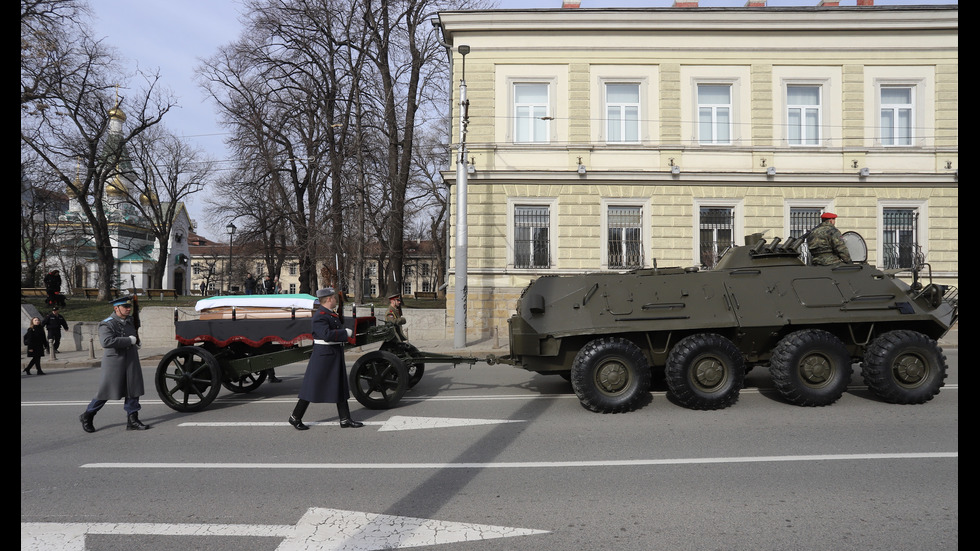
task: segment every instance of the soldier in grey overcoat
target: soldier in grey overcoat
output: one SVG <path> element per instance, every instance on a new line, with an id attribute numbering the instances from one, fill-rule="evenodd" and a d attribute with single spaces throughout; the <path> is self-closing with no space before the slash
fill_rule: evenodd
<path id="1" fill-rule="evenodd" d="M 112 301 L 113 314 L 100 322 L 98 329 L 100 341 L 104 350 L 101 366 L 101 380 L 97 394 L 80 417 L 83 429 L 87 432 L 94 432 L 93 418 L 108 400 L 124 399 L 124 409 L 127 414 L 127 430 L 145 430 L 151 427 L 140 422 L 137 412 L 141 409 L 139 397 L 144 394 L 144 385 L 138 351 L 138 336 L 131 313 L 133 308 L 132 298 L 127 296 Z"/>
<path id="2" fill-rule="evenodd" d="M 310 428 L 301 421 L 310 402 L 323 403 L 336 403 L 341 428 L 355 428 L 362 427 L 363 423 L 355 421 L 350 416 L 348 401 L 350 394 L 344 355 L 344 344 L 353 333 L 350 329 L 344 327 L 339 315 L 334 311 L 339 301 L 336 291 L 330 287 L 316 291 L 320 305 L 314 313 L 311 323 L 314 345 L 299 393 L 299 399 L 288 421 L 296 430 L 306 430 Z"/>

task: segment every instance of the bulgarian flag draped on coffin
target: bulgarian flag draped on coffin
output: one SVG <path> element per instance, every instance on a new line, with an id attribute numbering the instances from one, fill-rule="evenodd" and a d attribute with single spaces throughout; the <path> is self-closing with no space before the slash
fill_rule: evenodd
<path id="1" fill-rule="evenodd" d="M 310 317 L 319 303 L 314 296 L 307 294 L 280 294 L 276 295 L 249 295 L 215 296 L 198 301 L 194 309 L 201 313 L 198 320 L 180 321 L 176 322 L 176 340 L 183 345 L 192 345 L 203 342 L 209 342 L 221 347 L 238 341 L 254 348 L 269 343 L 293 345 L 302 340 L 312 340 Z"/>

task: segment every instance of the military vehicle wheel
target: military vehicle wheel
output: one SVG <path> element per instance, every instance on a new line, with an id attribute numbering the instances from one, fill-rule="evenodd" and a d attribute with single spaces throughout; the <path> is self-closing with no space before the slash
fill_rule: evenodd
<path id="1" fill-rule="evenodd" d="M 805 406 L 825 406 L 836 402 L 842 395 L 850 381 L 852 371 L 850 355 L 841 340 L 827 331 L 815 329 L 807 329 L 792 333 L 783 338 L 774 349 L 770 363 L 770 373 L 777 388 L 786 400 L 796 405 Z"/>
<path id="2" fill-rule="evenodd" d="M 732 405 L 738 400 L 740 390 L 744 383 L 744 359 L 738 348 L 728 339 L 718 334 L 702 333 L 688 336 L 677 343 L 668 356 L 665 369 L 667 384 L 675 400 L 685 407 L 700 410 L 710 410 L 726 408 Z"/>
<path id="3" fill-rule="evenodd" d="M 223 381 L 222 386 L 230 391 L 237 393 L 248 393 L 258 388 L 267 378 L 267 374 L 264 370 L 256 373 L 249 373 L 230 381 Z"/>
<path id="4" fill-rule="evenodd" d="M 165 405 L 179 412 L 190 412 L 202 410 L 214 400 L 221 388 L 221 377 L 222 373 L 219 363 L 211 353 L 200 347 L 186 346 L 169 351 L 160 361 L 155 376 L 155 385 L 159 396 Z"/>
<path id="5" fill-rule="evenodd" d="M 921 404 L 932 399 L 944 384 L 947 369 L 946 358 L 941 349 L 935 341 L 918 332 L 906 330 L 896 330 L 884 334 L 873 341 L 867 350 L 862 365 L 862 374 L 865 382 L 875 395 L 890 403 L 905 404 Z"/>
<path id="6" fill-rule="evenodd" d="M 594 340 L 588 343 L 576 354 L 570 371 L 572 387 L 583 407 L 595 412 L 612 413 L 628 411 L 636 407 L 637 403 L 650 388 L 651 370 L 643 353 L 636 345 L 626 339 L 615 337 L 608 337 Z"/>
<path id="7" fill-rule="evenodd" d="M 365 407 L 371 409 L 388 409 L 395 406 L 407 390 L 409 377 L 405 363 L 396 355 L 386 351 L 375 350 L 364 355 L 357 360 L 352 367 L 349 379 L 351 390 L 355 398 Z"/>

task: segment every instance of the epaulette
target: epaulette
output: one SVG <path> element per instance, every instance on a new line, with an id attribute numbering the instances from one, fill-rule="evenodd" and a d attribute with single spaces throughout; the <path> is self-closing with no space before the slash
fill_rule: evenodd
<path id="1" fill-rule="evenodd" d="M 101 323 L 107 322 L 111 320 L 113 318 L 110 316 L 103 320 L 102 321 Z"/>

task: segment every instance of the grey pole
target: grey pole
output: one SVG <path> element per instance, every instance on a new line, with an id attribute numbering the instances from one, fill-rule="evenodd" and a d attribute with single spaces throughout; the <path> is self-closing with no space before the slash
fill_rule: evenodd
<path id="1" fill-rule="evenodd" d="M 460 86 L 460 145 L 456 168 L 457 178 L 457 204 L 456 263 L 454 329 L 454 349 L 466 348 L 467 261 L 468 236 L 467 219 L 467 180 L 468 174 L 466 168 L 466 127 L 468 120 L 468 101 L 466 97 L 465 68 L 465 57 L 470 51 L 470 47 L 466 45 L 459 45 L 458 50 L 462 57 L 462 64 Z"/>

